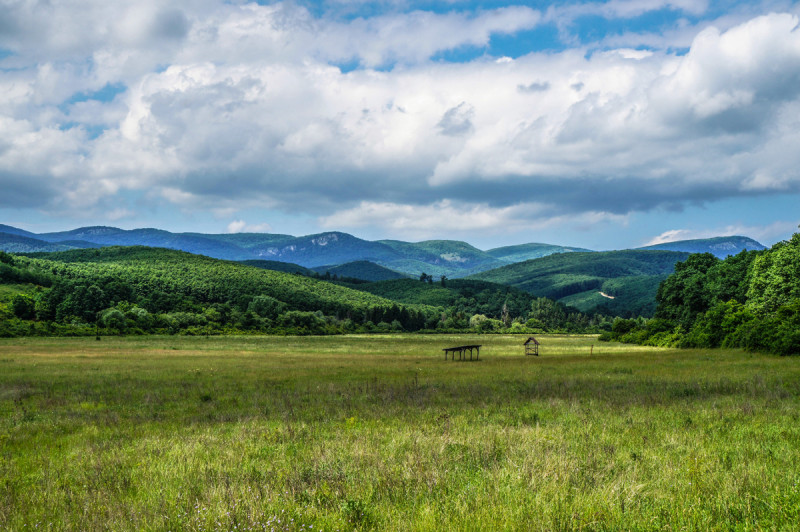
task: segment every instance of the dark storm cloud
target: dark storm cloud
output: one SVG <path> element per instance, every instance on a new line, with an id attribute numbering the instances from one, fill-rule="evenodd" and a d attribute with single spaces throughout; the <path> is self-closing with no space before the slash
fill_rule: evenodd
<path id="1" fill-rule="evenodd" d="M 185 14 L 180 9 L 165 9 L 157 14 L 150 33 L 156 38 L 173 39 L 183 39 L 187 34 L 190 28 L 190 23 Z"/>
<path id="2" fill-rule="evenodd" d="M 40 208 L 52 203 L 58 197 L 60 185 L 54 181 L 37 175 L 28 175 L 4 171 L 0 171 L 0 183 L 2 183 L 2 193 L 0 193 L 0 208 Z"/>

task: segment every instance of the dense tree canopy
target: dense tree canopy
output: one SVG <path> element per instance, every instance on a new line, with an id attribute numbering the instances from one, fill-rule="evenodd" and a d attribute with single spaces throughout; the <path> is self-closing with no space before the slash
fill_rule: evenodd
<path id="1" fill-rule="evenodd" d="M 648 322 L 629 320 L 623 325 L 615 325 L 605 338 L 656 345 L 675 345 L 689 347 L 734 347 L 775 352 L 783 355 L 800 354 L 800 232 L 787 241 L 783 241 L 764 251 L 745 251 L 721 261 L 710 254 L 695 254 L 675 266 L 675 271 L 658 288 L 656 318 Z"/>

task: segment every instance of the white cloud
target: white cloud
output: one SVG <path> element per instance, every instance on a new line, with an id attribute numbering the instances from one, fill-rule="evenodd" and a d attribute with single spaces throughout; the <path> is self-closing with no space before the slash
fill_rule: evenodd
<path id="1" fill-rule="evenodd" d="M 249 224 L 243 220 L 233 220 L 227 225 L 227 233 L 241 233 L 245 232 L 256 233 L 267 233 L 272 231 L 272 227 L 268 223 L 254 224 Z"/>
<path id="2" fill-rule="evenodd" d="M 520 203 L 505 207 L 493 207 L 484 203 L 463 203 L 445 199 L 434 203 L 417 205 L 382 202 L 362 202 L 355 207 L 338 211 L 320 219 L 320 226 L 331 229 L 348 229 L 379 228 L 383 233 L 398 237 L 413 239 L 441 238 L 447 235 L 502 234 L 545 229 L 560 225 L 567 225 L 579 230 L 594 224 L 605 223 L 626 224 L 626 217 L 600 211 L 592 211 L 574 216 L 559 215 L 551 206 L 537 203 Z"/>
<path id="3" fill-rule="evenodd" d="M 111 221 L 117 221 L 128 218 L 132 218 L 136 216 L 136 212 L 125 208 L 116 208 L 109 211 L 105 213 L 105 218 Z"/>
<path id="4" fill-rule="evenodd" d="M 318 18 L 296 3 L 248 4 L 206 0 L 164 8 L 163 3 L 144 1 L 120 11 L 114 3 L 85 1 L 80 14 L 64 3 L 19 3 L 9 7 L 0 46 L 13 51 L 0 72 L 0 173 L 5 194 L 0 206 L 24 205 L 81 213 L 129 191 L 142 191 L 185 210 L 211 209 L 227 221 L 242 216 L 236 209 L 259 206 L 321 217 L 326 226 L 377 224 L 394 230 L 423 233 L 428 223 L 466 232 L 590 220 L 596 216 L 622 224 L 627 213 L 741 195 L 800 191 L 800 33 L 796 14 L 774 14 L 721 23 L 719 28 L 680 27 L 680 39 L 692 38 L 688 54 L 636 50 L 636 35 L 626 35 L 615 49 L 587 53 L 587 48 L 451 63 L 432 59 L 441 51 L 485 46 L 492 36 L 529 29 L 560 16 L 566 21 L 590 12 L 608 17 L 633 17 L 662 7 L 699 16 L 707 11 L 707 2 L 640 0 L 587 3 L 541 14 L 525 7 L 439 14 L 416 11 L 365 18 Z M 110 83 L 125 87 L 111 102 L 92 94 Z M 344 74 L 337 64 L 352 61 L 366 67 L 395 65 L 393 69 L 361 68 Z M 541 223 L 529 215 L 537 205 L 547 207 Z"/>
<path id="5" fill-rule="evenodd" d="M 444 200 L 427 205 L 412 205 L 381 202 L 361 202 L 357 207 L 337 212 L 321 219 L 321 225 L 328 228 L 343 227 L 357 228 L 378 225 L 400 233 L 429 235 L 435 232 L 467 232 L 501 227 L 517 223 L 515 215 L 522 208 L 518 206 L 494 209 L 486 205 L 467 205 L 455 204 L 449 200 Z M 540 210 L 540 206 L 529 206 L 530 209 Z"/>
<path id="6" fill-rule="evenodd" d="M 562 39 L 567 40 L 571 38 L 569 31 L 571 26 L 580 18 L 591 16 L 598 16 L 609 20 L 630 19 L 638 17 L 650 12 L 665 10 L 671 10 L 694 16 L 703 15 L 709 8 L 709 0 L 611 0 L 602 2 L 576 2 L 550 6 L 543 17 L 545 22 L 553 22 L 561 29 Z"/>
<path id="7" fill-rule="evenodd" d="M 540 13 L 527 7 L 513 6 L 480 12 L 475 15 L 454 12 L 442 15 L 421 11 L 415 11 L 407 14 L 382 16 L 368 19 L 360 18 L 350 22 L 333 24 L 319 29 L 327 44 L 326 49 L 317 51 L 327 59 L 336 60 L 358 57 L 363 65 L 373 67 L 396 61 L 407 63 L 417 63 L 426 60 L 437 52 L 464 46 L 482 47 L 487 45 L 492 34 L 508 34 L 535 27 L 541 19 Z"/>

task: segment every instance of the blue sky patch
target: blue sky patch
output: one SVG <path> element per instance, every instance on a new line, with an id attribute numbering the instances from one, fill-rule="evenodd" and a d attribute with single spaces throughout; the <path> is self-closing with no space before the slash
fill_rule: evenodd
<path id="1" fill-rule="evenodd" d="M 116 96 L 126 91 L 127 87 L 123 84 L 119 83 L 115 84 L 108 83 L 100 89 L 95 91 L 77 92 L 64 103 L 68 105 L 92 100 L 105 103 L 113 101 Z"/>

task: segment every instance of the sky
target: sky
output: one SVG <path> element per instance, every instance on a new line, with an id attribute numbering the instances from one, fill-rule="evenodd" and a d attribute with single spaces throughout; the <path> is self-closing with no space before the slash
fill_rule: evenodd
<path id="1" fill-rule="evenodd" d="M 368 239 L 458 239 L 483 249 L 532 242 L 616 250 L 674 240 L 738 234 L 770 244 L 790 237 L 800 225 L 800 2 L 689 0 L 508 1 L 337 0 L 309 1 L 139 0 L 135 2 L 0 0 L 0 222 L 38 233 L 91 225 L 207 232 L 269 232 L 300 235 L 336 230 Z"/>

